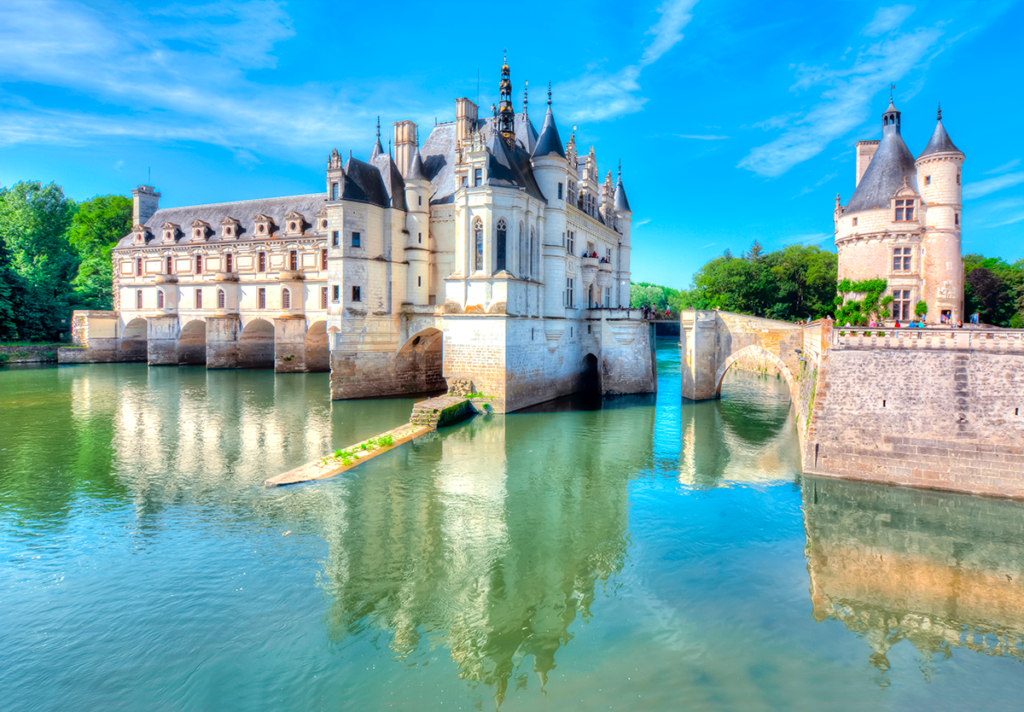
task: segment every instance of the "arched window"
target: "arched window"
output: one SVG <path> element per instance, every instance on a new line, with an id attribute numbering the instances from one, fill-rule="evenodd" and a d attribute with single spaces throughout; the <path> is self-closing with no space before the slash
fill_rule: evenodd
<path id="1" fill-rule="evenodd" d="M 162 309 L 164 306 L 164 294 L 163 290 L 157 290 L 157 308 Z"/>
<path id="2" fill-rule="evenodd" d="M 481 218 L 477 217 L 474 221 L 473 226 L 474 237 L 475 265 L 475 270 L 479 271 L 483 270 L 483 224 Z"/>
<path id="3" fill-rule="evenodd" d="M 535 262 L 534 256 L 535 250 L 535 235 L 534 228 L 531 226 L 530 231 L 529 254 L 528 253 L 529 263 L 528 271 L 530 275 L 533 276 L 535 272 L 534 266 Z"/>
<path id="4" fill-rule="evenodd" d="M 217 305 L 219 309 L 225 309 L 226 305 L 226 295 L 223 289 L 218 289 Z"/>
<path id="5" fill-rule="evenodd" d="M 497 222 L 496 243 L 496 271 L 502 271 L 506 269 L 506 256 L 507 224 L 503 217 Z"/>
<path id="6" fill-rule="evenodd" d="M 291 306 L 290 301 L 290 292 L 286 287 L 282 292 L 282 309 L 290 309 Z"/>

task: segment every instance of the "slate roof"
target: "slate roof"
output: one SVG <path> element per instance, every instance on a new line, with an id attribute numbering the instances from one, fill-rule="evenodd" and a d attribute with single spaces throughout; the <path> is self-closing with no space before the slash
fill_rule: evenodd
<path id="1" fill-rule="evenodd" d="M 409 171 L 409 180 L 428 180 L 426 176 L 424 165 L 420 151 L 417 149 L 416 153 Z"/>
<path id="2" fill-rule="evenodd" d="M 889 201 L 902 186 L 906 177 L 908 185 L 917 191 L 916 168 L 914 158 L 901 137 L 898 126 L 891 124 L 883 128 L 883 137 L 844 212 L 849 213 L 878 208 L 885 208 L 889 206 Z"/>
<path id="3" fill-rule="evenodd" d="M 614 198 L 614 209 L 617 211 L 625 211 L 632 212 L 628 202 L 628 201 L 620 173 L 618 177 L 615 189 Z"/>
<path id="4" fill-rule="evenodd" d="M 375 166 L 350 156 L 344 167 L 345 179 L 341 199 L 367 203 L 387 208 L 390 204 L 390 196 L 379 169 Z"/>
<path id="5" fill-rule="evenodd" d="M 390 206 L 403 211 L 407 211 L 404 180 L 390 153 L 379 155 L 373 163 L 379 172 L 390 202 L 382 207 Z"/>
<path id="6" fill-rule="evenodd" d="M 316 215 L 325 205 L 325 194 L 321 192 L 314 194 L 160 209 L 145 224 L 152 234 L 150 245 L 159 244 L 163 238 L 161 227 L 166 222 L 177 224 L 182 231 L 176 245 L 215 243 L 222 241 L 219 226 L 224 218 L 233 218 L 239 221 L 238 237 L 223 241 L 232 242 L 254 238 L 254 218 L 261 214 L 271 217 L 279 232 L 283 231 L 287 213 L 294 211 L 303 215 L 306 223 L 305 235 L 316 234 Z M 193 240 L 190 224 L 197 219 L 216 228 L 205 240 Z M 119 241 L 117 248 L 132 247 L 133 234 L 129 233 Z"/>
<path id="7" fill-rule="evenodd" d="M 533 157 L 543 157 L 554 153 L 564 159 L 566 157 L 562 143 L 559 135 L 550 104 L 548 104 L 548 107 L 537 144 L 532 152 Z"/>
<path id="8" fill-rule="evenodd" d="M 945 130 L 941 120 L 938 120 L 934 131 L 926 147 L 919 156 L 919 158 L 931 154 L 943 152 L 960 152 L 958 148 L 954 145 Z"/>
<path id="9" fill-rule="evenodd" d="M 521 142 L 529 155 L 531 156 L 535 147 L 539 137 L 537 131 L 526 113 L 516 115 L 515 119 L 516 137 L 517 141 Z"/>

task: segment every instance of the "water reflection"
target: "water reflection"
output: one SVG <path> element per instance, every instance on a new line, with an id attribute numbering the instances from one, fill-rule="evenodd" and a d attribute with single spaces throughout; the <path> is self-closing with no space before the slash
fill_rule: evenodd
<path id="1" fill-rule="evenodd" d="M 734 369 L 728 373 L 723 382 L 721 399 L 701 402 L 686 402 L 682 404 L 681 421 L 682 444 L 679 463 L 679 481 L 690 486 L 707 487 L 736 482 L 766 482 L 791 479 L 801 470 L 798 442 L 793 436 L 795 426 L 788 388 L 784 381 Z"/>
<path id="2" fill-rule="evenodd" d="M 865 639 L 870 647 L 870 662 L 882 673 L 879 682 L 886 686 L 889 649 L 906 639 L 920 652 L 927 677 L 932 656 L 949 657 L 956 648 L 1024 661 L 1024 507 L 1022 503 L 837 480 L 805 478 L 803 484 L 807 558 L 813 614 L 816 620 L 836 619 Z"/>
<path id="3" fill-rule="evenodd" d="M 553 415 L 518 415 L 478 418 L 452 431 L 416 442 L 391 461 L 382 458 L 349 483 L 343 514 L 328 528 L 331 556 L 325 567 L 326 585 L 334 600 L 329 617 L 330 633 L 338 642 L 372 629 L 386 632 L 394 657 L 407 662 L 427 661 L 423 653 L 439 646 L 447 648 L 463 680 L 492 687 L 499 705 L 511 684 L 525 688 L 531 669 L 545 685 L 558 649 L 572 641 L 571 624 L 578 618 L 589 619 L 594 599 L 622 567 L 627 553 L 627 486 L 632 464 L 650 460 L 653 407 L 615 407 L 581 414 L 571 427 L 551 428 Z M 587 448 L 567 447 L 566 439 L 587 442 Z"/>

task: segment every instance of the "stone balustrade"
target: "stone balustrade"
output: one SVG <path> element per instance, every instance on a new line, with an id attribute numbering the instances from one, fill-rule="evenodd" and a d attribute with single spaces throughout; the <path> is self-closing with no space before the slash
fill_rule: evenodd
<path id="1" fill-rule="evenodd" d="M 951 350 L 977 350 L 999 352 L 1024 352 L 1024 330 L 1012 329 L 977 329 L 973 328 L 953 329 L 938 328 L 844 327 L 832 326 L 830 348 L 840 350 L 906 349 Z"/>

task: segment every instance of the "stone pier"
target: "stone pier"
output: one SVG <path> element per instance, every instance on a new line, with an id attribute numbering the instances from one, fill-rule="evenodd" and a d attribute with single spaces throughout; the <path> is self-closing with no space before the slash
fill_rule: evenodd
<path id="1" fill-rule="evenodd" d="M 206 318 L 206 362 L 207 368 L 237 368 L 239 364 L 238 347 L 238 338 L 240 330 L 240 322 L 238 317 L 234 315 L 228 316 L 211 316 Z"/>

